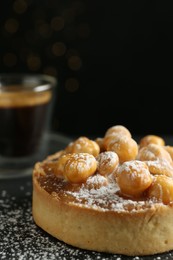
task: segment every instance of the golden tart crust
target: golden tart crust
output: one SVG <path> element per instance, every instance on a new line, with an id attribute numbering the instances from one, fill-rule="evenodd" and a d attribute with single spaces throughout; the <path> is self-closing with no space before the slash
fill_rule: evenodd
<path id="1" fill-rule="evenodd" d="M 84 249 L 120 254 L 131 255 L 147 255 L 159 253 L 171 250 L 173 246 L 173 205 L 165 205 L 160 202 L 155 202 L 152 200 L 134 200 L 121 197 L 118 192 L 118 186 L 110 175 L 106 184 L 105 177 L 100 175 L 96 176 L 91 176 L 89 181 L 84 184 L 70 184 L 62 178 L 59 178 L 51 174 L 44 175 L 39 173 L 43 171 L 40 163 L 33 172 L 33 215 L 35 223 L 51 235 L 71 245 Z"/>

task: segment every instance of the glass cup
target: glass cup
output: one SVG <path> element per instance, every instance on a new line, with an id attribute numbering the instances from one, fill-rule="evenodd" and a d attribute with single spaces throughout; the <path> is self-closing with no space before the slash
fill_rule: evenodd
<path id="1" fill-rule="evenodd" d="M 31 170 L 35 162 L 41 159 L 41 155 L 45 147 L 44 136 L 50 129 L 51 118 L 54 98 L 54 91 L 57 81 L 54 77 L 46 75 L 36 74 L 11 74 L 0 74 L 0 177 L 18 176 L 28 174 Z"/>

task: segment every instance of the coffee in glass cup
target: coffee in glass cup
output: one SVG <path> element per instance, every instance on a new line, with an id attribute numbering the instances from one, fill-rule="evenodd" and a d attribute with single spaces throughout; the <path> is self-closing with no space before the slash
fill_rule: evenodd
<path id="1" fill-rule="evenodd" d="M 39 155 L 43 148 L 43 141 L 45 133 L 49 130 L 50 126 L 54 91 L 57 81 L 54 77 L 46 75 L 15 74 L 1 74 L 0 77 L 0 175 L 12 175 L 26 170 L 33 166 L 34 162 L 39 159 Z"/>

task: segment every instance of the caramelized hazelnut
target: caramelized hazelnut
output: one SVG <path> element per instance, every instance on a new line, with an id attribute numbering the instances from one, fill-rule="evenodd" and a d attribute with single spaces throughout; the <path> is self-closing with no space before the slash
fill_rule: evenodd
<path id="1" fill-rule="evenodd" d="M 113 126 L 107 129 L 106 134 L 105 132 L 105 137 L 109 135 L 113 135 L 118 133 L 119 134 L 126 135 L 130 137 L 131 137 L 131 133 L 130 132 L 125 126 L 121 125 L 116 125 L 114 126 Z"/>
<path id="2" fill-rule="evenodd" d="M 159 136 L 155 135 L 148 135 L 144 136 L 144 137 L 140 139 L 139 144 L 140 148 L 148 145 L 152 143 L 155 144 L 163 146 L 165 145 L 165 142 L 163 138 Z"/>
<path id="3" fill-rule="evenodd" d="M 173 201 L 173 179 L 164 175 L 156 175 L 155 177 L 154 175 L 153 181 L 147 192 L 148 197 L 150 198 L 154 198 L 159 201 L 165 203 L 163 204 L 168 204 Z"/>
<path id="4" fill-rule="evenodd" d="M 167 160 L 168 162 L 172 163 L 172 159 L 170 155 L 164 148 L 164 147 L 157 144 L 150 144 L 146 146 L 141 148 L 138 153 L 137 158 L 138 160 L 145 161 L 152 161 L 156 160 L 161 159 Z"/>
<path id="5" fill-rule="evenodd" d="M 93 175 L 95 172 L 97 168 L 97 164 L 96 160 L 94 156 L 88 153 L 72 153 L 68 158 L 65 163 L 64 168 L 64 177 L 69 181 L 75 183 L 85 182 L 89 176 Z"/>
<path id="6" fill-rule="evenodd" d="M 154 175 L 167 175 L 165 176 L 173 177 L 173 168 L 172 164 L 170 164 L 167 160 L 161 159 L 157 159 L 159 160 L 149 161 L 145 161 L 145 162 L 147 165 L 149 169 L 150 173 L 152 173 Z"/>
<path id="7" fill-rule="evenodd" d="M 152 181 L 152 175 L 151 175 L 147 166 L 144 162 L 136 160 L 131 160 L 133 161 L 129 161 L 125 162 L 118 167 L 116 173 L 115 177 L 118 184 L 122 193 L 123 194 L 129 196 L 135 196 L 133 197 L 139 196 L 151 185 Z"/>
<path id="8" fill-rule="evenodd" d="M 97 171 L 102 175 L 107 175 L 113 172 L 117 168 L 119 161 L 118 155 L 115 152 L 111 151 L 105 151 L 107 152 L 103 152 L 98 155 L 96 159 L 97 159 L 98 163 L 97 167 Z"/>
<path id="9" fill-rule="evenodd" d="M 95 141 L 99 146 L 100 148 L 100 152 L 104 152 L 105 150 L 104 143 L 103 142 L 103 138 L 99 137 L 95 139 Z"/>
<path id="10" fill-rule="evenodd" d="M 136 157 L 138 153 L 138 145 L 136 141 L 130 137 L 126 135 L 117 134 L 115 135 L 106 137 L 105 142 L 105 147 L 107 151 L 114 151 L 118 155 L 120 163 L 131 160 L 134 160 Z M 108 138 L 110 139 L 107 139 Z"/>
<path id="11" fill-rule="evenodd" d="M 167 145 L 165 146 L 164 147 L 164 148 L 170 155 L 173 161 L 173 146 Z"/>
<path id="12" fill-rule="evenodd" d="M 57 176 L 62 177 L 63 177 L 64 171 L 64 167 L 66 162 L 71 156 L 71 154 L 65 154 L 63 155 L 56 160 L 46 160 L 44 164 L 44 168 L 46 171 L 47 172 L 51 172 Z"/>
<path id="13" fill-rule="evenodd" d="M 87 153 L 91 154 L 96 157 L 99 153 L 100 152 L 100 148 L 98 144 L 94 141 L 86 137 L 80 137 L 73 142 L 72 142 L 66 147 L 65 151 L 68 153 Z"/>

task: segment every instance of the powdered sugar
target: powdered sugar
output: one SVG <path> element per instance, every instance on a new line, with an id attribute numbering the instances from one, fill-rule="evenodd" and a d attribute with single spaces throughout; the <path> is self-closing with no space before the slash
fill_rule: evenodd
<path id="1" fill-rule="evenodd" d="M 116 163 L 117 161 L 117 154 L 115 152 L 111 151 L 107 151 L 100 153 L 97 157 L 97 159 L 100 164 L 104 164 L 106 160 L 107 163 Z"/>
<path id="2" fill-rule="evenodd" d="M 80 171 L 85 167 L 86 170 L 90 169 L 93 165 L 94 163 L 95 165 L 95 160 L 94 156 L 90 155 L 92 154 L 84 153 L 74 153 L 71 155 L 72 160 L 68 160 L 70 161 L 66 164 L 70 165 L 68 166 L 73 169 L 75 163 L 75 166 L 77 161 L 77 169 Z"/>
<path id="3" fill-rule="evenodd" d="M 111 211 L 124 212 L 128 210 L 129 211 L 134 212 L 137 210 L 146 210 L 149 208 L 153 207 L 154 205 L 152 200 L 147 200 L 149 201 L 144 200 L 138 201 L 130 199 L 125 199 L 119 195 L 119 188 L 117 184 L 114 180 L 114 179 L 113 175 L 109 175 L 108 180 L 108 184 L 106 185 L 104 177 L 98 174 L 99 175 L 93 176 L 92 176 L 88 179 L 86 184 L 82 184 L 81 188 L 79 190 L 75 191 L 67 191 L 66 193 L 72 197 L 74 198 L 73 204 L 77 204 L 82 206 L 83 207 L 96 209 L 102 211 Z M 92 182 L 93 186 L 90 186 Z M 94 188 L 88 188 L 88 186 Z"/>
<path id="4" fill-rule="evenodd" d="M 121 173 L 123 171 L 134 173 L 135 172 L 140 172 L 138 171 L 144 172 L 144 175 L 147 170 L 148 172 L 148 169 L 143 161 L 135 160 L 130 160 L 132 161 L 127 161 L 120 165 L 119 169 L 119 173 Z"/>
<path id="5" fill-rule="evenodd" d="M 173 170 L 173 167 L 172 166 L 167 160 L 163 159 L 156 159 L 158 160 L 145 161 L 145 163 L 149 166 L 156 166 L 157 168 L 162 167 L 169 168 Z"/>

